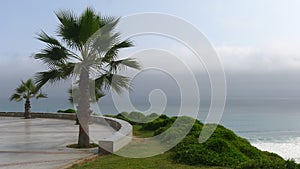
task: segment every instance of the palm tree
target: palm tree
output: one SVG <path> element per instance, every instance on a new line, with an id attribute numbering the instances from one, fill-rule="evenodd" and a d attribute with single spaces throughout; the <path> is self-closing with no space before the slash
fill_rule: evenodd
<path id="1" fill-rule="evenodd" d="M 44 32 L 41 32 L 36 39 L 46 43 L 46 48 L 39 53 L 35 55 L 35 59 L 40 60 L 50 67 L 48 71 L 40 72 L 36 73 L 36 85 L 41 86 L 49 82 L 51 83 L 76 76 L 78 79 L 79 99 L 78 97 L 77 115 L 80 122 L 79 128 L 78 147 L 88 147 L 90 142 L 89 133 L 89 128 L 88 124 L 91 113 L 90 106 L 90 81 L 95 80 L 95 90 L 97 90 L 101 93 L 110 87 L 119 93 L 124 89 L 129 89 L 130 87 L 129 78 L 118 74 L 121 69 L 128 67 L 138 69 L 140 68 L 139 64 L 133 59 L 118 59 L 118 53 L 120 49 L 127 48 L 133 46 L 132 42 L 128 40 L 119 41 L 119 33 L 113 31 L 114 28 L 119 20 L 112 17 L 104 17 L 99 14 L 97 15 L 91 8 L 87 8 L 79 17 L 75 16 L 73 12 L 64 10 L 56 12 L 56 15 L 59 21 L 57 36 L 61 38 L 60 40 L 48 35 Z"/>
<path id="2" fill-rule="evenodd" d="M 79 95 L 79 90 L 80 89 L 72 87 L 74 88 L 72 88 L 68 89 L 69 97 L 68 99 L 71 104 L 78 103 L 78 97 L 79 99 L 78 93 Z M 96 90 L 93 91 L 91 90 L 90 89 L 90 97 L 91 95 L 90 102 L 98 102 L 98 101 L 100 98 L 105 96 L 105 94 L 96 89 Z M 76 123 L 74 124 L 79 125 L 79 120 L 76 114 Z M 91 92 L 95 92 L 93 93 L 91 93 Z"/>
<path id="3" fill-rule="evenodd" d="M 75 87 L 71 88 L 69 88 L 68 91 L 69 97 L 68 99 L 71 104 L 78 103 L 79 93 L 79 89 Z M 104 93 L 96 89 L 97 90 L 92 91 L 91 89 L 90 92 L 90 102 L 98 102 L 100 98 L 104 97 L 105 95 Z M 95 93 L 92 93 L 93 92 Z"/>
<path id="4" fill-rule="evenodd" d="M 22 101 L 23 99 L 27 100 L 25 102 L 25 110 L 24 115 L 25 119 L 27 119 L 31 118 L 30 109 L 31 108 L 30 99 L 33 98 L 39 99 L 40 98 L 47 98 L 47 96 L 41 92 L 40 91 L 38 87 L 34 85 L 34 84 L 31 78 L 26 81 L 27 82 L 21 81 L 21 85 L 15 89 L 16 93 L 12 94 L 10 98 L 10 102 L 14 100 L 18 102 Z"/>

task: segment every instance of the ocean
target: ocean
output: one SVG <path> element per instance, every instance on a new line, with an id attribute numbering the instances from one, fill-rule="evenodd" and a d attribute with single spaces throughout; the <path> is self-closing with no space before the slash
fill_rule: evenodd
<path id="1" fill-rule="evenodd" d="M 300 98 L 239 98 L 228 100 L 221 123 L 221 124 L 237 133 L 238 135 L 247 139 L 255 146 L 260 149 L 276 153 L 287 159 L 295 158 L 295 161 L 300 162 Z"/>
<path id="2" fill-rule="evenodd" d="M 227 100 L 224 112 L 220 123 L 224 126 L 234 131 L 236 134 L 249 140 L 251 144 L 262 150 L 264 150 L 276 153 L 287 159 L 294 159 L 300 163 L 300 98 L 231 98 Z M 42 99 L 37 101 L 33 100 L 32 103 L 32 112 L 55 112 L 59 109 L 73 108 L 73 106 L 69 103 L 67 99 L 57 98 L 50 98 L 46 99 Z M 23 111 L 23 103 L 10 102 L 6 99 L 0 99 L 0 111 Z M 207 114 L 209 107 L 209 101 L 202 101 L 198 118 L 203 122 Z M 117 112 L 112 104 L 108 104 L 107 102 L 100 105 L 100 110 L 105 114 L 116 114 Z M 178 105 L 169 105 L 168 103 L 166 110 L 166 114 L 174 115 L 174 111 L 178 110 Z M 140 110 L 146 110 L 147 106 L 136 105 Z"/>

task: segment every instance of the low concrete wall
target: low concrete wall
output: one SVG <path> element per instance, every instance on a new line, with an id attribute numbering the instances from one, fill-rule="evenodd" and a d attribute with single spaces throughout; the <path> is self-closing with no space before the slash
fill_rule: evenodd
<path id="1" fill-rule="evenodd" d="M 96 116 L 92 116 L 91 119 L 91 121 L 95 123 L 99 123 L 109 125 L 117 131 L 114 133 L 113 137 L 101 140 L 100 139 L 98 143 L 99 147 L 99 152 L 102 153 L 107 153 L 107 152 L 111 153 L 115 152 L 119 150 L 123 147 L 130 143 L 132 139 L 132 129 L 133 131 L 132 125 L 125 121 L 118 119 L 108 117 L 100 118 Z"/>
<path id="2" fill-rule="evenodd" d="M 99 153 L 108 153 L 106 152 L 112 153 L 117 151 L 131 142 L 132 138 L 132 125 L 125 121 L 119 119 L 101 116 L 91 116 L 90 122 L 111 126 L 115 131 L 113 137 L 102 140 L 99 140 Z M 32 118 L 52 118 L 57 119 L 76 120 L 76 116 L 75 114 L 67 113 L 50 113 L 32 112 L 31 114 Z M 0 116 L 13 117 L 24 117 L 24 112 L 0 112 Z"/>
<path id="3" fill-rule="evenodd" d="M 50 118 L 61 119 L 72 120 L 76 120 L 76 115 L 71 113 L 50 113 L 36 112 L 32 112 L 31 115 L 32 118 Z M 0 116 L 17 117 L 24 117 L 24 112 L 0 112 Z"/>

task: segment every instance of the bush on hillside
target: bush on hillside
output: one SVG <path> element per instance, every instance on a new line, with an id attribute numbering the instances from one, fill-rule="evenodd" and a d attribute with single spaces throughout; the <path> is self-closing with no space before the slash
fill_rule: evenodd
<path id="1" fill-rule="evenodd" d="M 115 116 L 110 116 L 113 117 L 118 118 L 126 121 L 132 124 L 133 125 L 139 125 L 150 122 L 154 120 L 159 117 L 156 113 L 151 113 L 153 114 L 147 115 L 147 116 L 142 113 L 138 112 L 133 112 L 129 113 L 127 112 L 123 112 L 121 113 L 120 113 Z"/>
<path id="2" fill-rule="evenodd" d="M 152 121 L 147 123 L 142 124 L 142 128 L 140 129 L 145 130 L 150 130 L 154 131 L 162 127 L 167 127 L 167 128 L 171 126 L 173 124 L 174 120 L 170 118 L 165 115 L 160 115 L 159 117 Z"/>
<path id="3" fill-rule="evenodd" d="M 234 168 L 237 169 L 300 169 L 300 165 L 294 162 L 296 161 L 292 160 L 257 160 L 251 160 L 239 164 L 239 165 Z"/>
<path id="4" fill-rule="evenodd" d="M 56 112 L 61 113 L 76 113 L 76 110 L 72 109 L 67 109 L 65 110 L 59 110 Z"/>

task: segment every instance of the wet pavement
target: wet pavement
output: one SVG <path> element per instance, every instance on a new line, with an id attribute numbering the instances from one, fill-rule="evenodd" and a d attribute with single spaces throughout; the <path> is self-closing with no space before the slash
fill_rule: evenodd
<path id="1" fill-rule="evenodd" d="M 81 150 L 66 148 L 66 145 L 76 143 L 78 138 L 78 125 L 74 125 L 75 122 L 70 120 L 52 119 L 39 118 L 33 119 L 25 119 L 18 117 L 0 117 L 0 168 L 11 169 L 50 169 L 61 168 L 61 167 L 74 162 L 82 158 L 93 156 L 97 153 L 97 148 L 85 150 Z M 91 142 L 97 143 L 99 139 L 110 137 L 114 134 L 114 130 L 108 126 L 97 124 L 90 124 L 90 132 Z"/>

